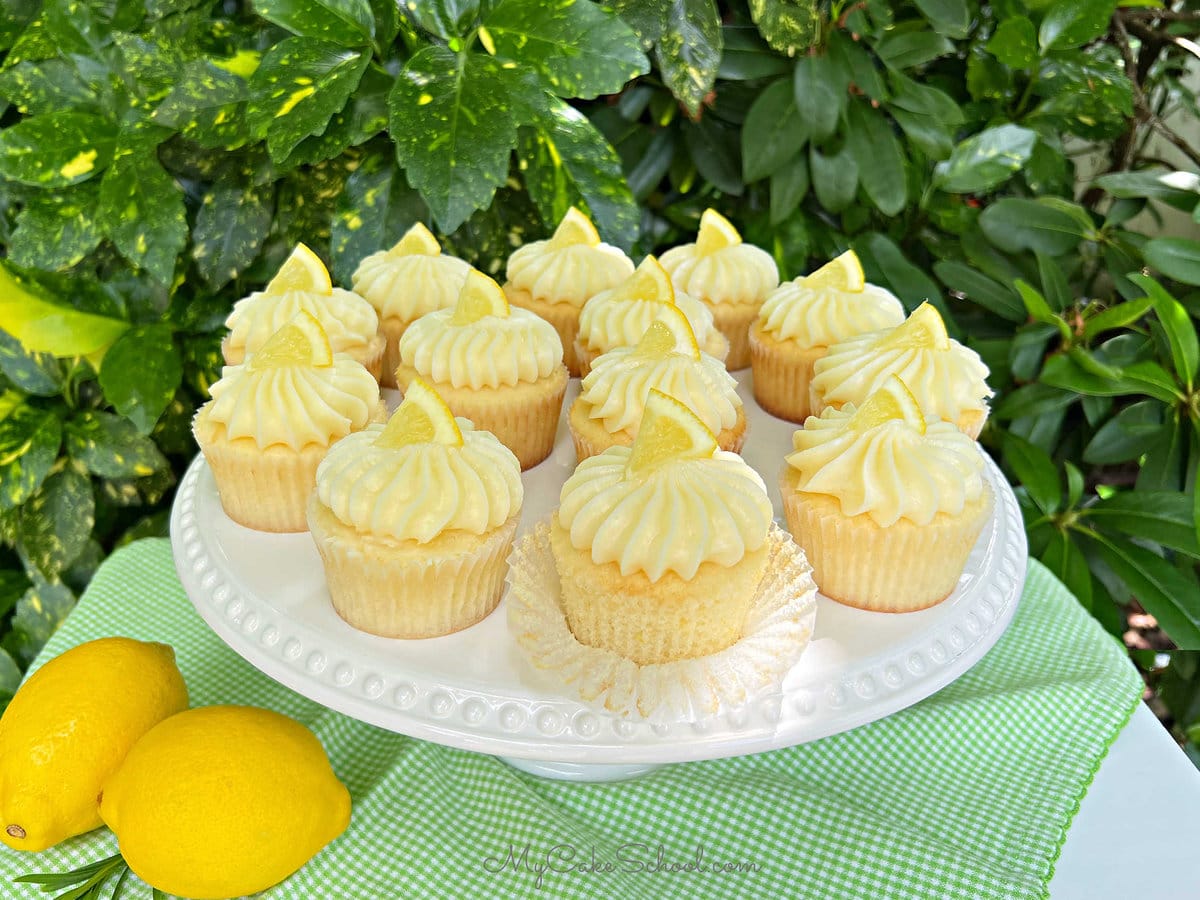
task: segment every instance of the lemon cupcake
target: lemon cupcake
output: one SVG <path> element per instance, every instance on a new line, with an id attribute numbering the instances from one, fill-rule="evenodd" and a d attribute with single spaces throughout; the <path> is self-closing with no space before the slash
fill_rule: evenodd
<path id="1" fill-rule="evenodd" d="M 529 243 L 515 250 L 507 262 L 504 290 L 513 305 L 530 310 L 551 323 L 559 334 L 564 350 L 564 361 L 573 377 L 580 373 L 573 349 L 582 308 L 590 298 L 621 283 L 634 272 L 634 264 L 620 248 L 602 242 L 594 226 L 584 214 L 572 206 L 550 239 Z"/>
<path id="2" fill-rule="evenodd" d="M 662 304 L 658 314 L 636 346 L 618 347 L 597 358 L 588 376 L 582 381 L 580 395 L 571 406 L 568 421 L 580 462 L 614 445 L 630 446 L 638 433 L 647 399 L 654 389 L 685 403 L 716 436 L 721 449 L 738 453 L 744 442 L 747 424 L 741 399 L 736 392 L 737 384 L 719 360 L 700 351 L 684 314 L 674 305 Z"/>
<path id="3" fill-rule="evenodd" d="M 977 444 L 949 422 L 924 417 L 917 402 L 899 378 L 893 375 L 859 407 L 827 408 L 820 417 L 810 417 L 793 436 L 794 452 L 788 455 L 781 486 L 788 528 L 808 556 L 818 588 L 828 597 L 856 608 L 901 613 L 925 608 L 944 600 L 954 589 L 992 507 L 992 493 L 983 476 L 983 460 Z"/>
<path id="4" fill-rule="evenodd" d="M 857 257 L 853 251 L 848 251 L 811 274 L 784 283 L 767 297 L 749 333 L 754 396 L 760 406 L 773 415 L 799 423 L 810 414 L 809 386 L 815 362 L 825 355 L 830 345 L 862 333 L 899 326 L 905 319 L 902 303 L 887 290 L 866 282 Z"/>
<path id="5" fill-rule="evenodd" d="M 632 447 L 615 446 L 582 462 L 563 487 L 550 532 L 551 547 L 561 582 L 561 607 L 571 630 L 579 643 L 610 650 L 643 666 L 709 655 L 730 646 L 742 636 L 750 606 L 768 565 L 767 537 L 773 510 L 761 477 L 737 455 L 720 450 L 712 432 L 683 403 L 654 390 L 647 399 L 643 426 Z"/>
<path id="6" fill-rule="evenodd" d="M 591 363 L 600 355 L 616 347 L 636 344 L 657 316 L 660 303 L 675 304 L 687 319 L 700 349 L 723 362 L 729 351 L 729 342 L 715 326 L 712 313 L 702 302 L 674 289 L 669 276 L 653 255 L 645 258 L 631 277 L 614 288 L 596 295 L 585 304 L 580 316 L 579 331 L 575 344 L 575 353 L 581 377 L 590 373 Z"/>
<path id="7" fill-rule="evenodd" d="M 430 313 L 414 322 L 400 339 L 400 362 L 394 377 L 402 392 L 418 376 L 428 380 L 455 414 L 470 419 L 477 427 L 491 432 L 517 456 L 523 469 L 538 464 L 551 453 L 568 378 L 560 340 L 553 326 L 528 310 L 510 307 L 500 286 L 485 274 L 471 270 L 454 308 Z"/>
<path id="8" fill-rule="evenodd" d="M 427 313 L 454 306 L 471 266 L 465 261 L 442 253 L 436 237 L 419 221 L 390 249 L 369 255 L 362 260 L 352 276 L 352 289 L 371 303 L 379 317 L 381 331 L 386 341 L 382 365 L 381 384 L 386 387 L 395 387 L 394 374 L 399 361 L 398 340 L 410 324 Z"/>
<path id="9" fill-rule="evenodd" d="M 346 354 L 335 354 L 320 323 L 309 313 L 301 312 L 267 341 L 245 364 L 227 367 L 210 391 L 213 398 L 198 411 L 193 424 L 194 434 L 215 479 L 223 509 L 235 521 L 256 531 L 297 532 L 306 530 L 305 508 L 320 461 L 334 442 L 387 416 L 377 382 L 361 364 Z"/>
<path id="10" fill-rule="evenodd" d="M 743 243 L 740 234 L 727 220 L 714 210 L 708 208 L 702 216 L 696 242 L 671 248 L 659 260 L 671 276 L 676 288 L 704 302 L 712 311 L 716 326 L 729 340 L 730 349 L 725 362 L 730 371 L 750 366 L 748 331 L 764 300 L 779 284 L 778 269 L 770 254 L 755 246 Z"/>
<path id="11" fill-rule="evenodd" d="M 916 398 L 926 419 L 942 419 L 954 424 L 972 438 L 977 438 L 988 416 L 987 400 L 993 394 L 986 382 L 989 371 L 977 353 L 949 337 L 941 317 L 935 307 L 927 302 L 918 307 L 899 327 L 860 334 L 832 345 L 824 357 L 816 361 L 810 388 L 810 402 L 813 413 L 818 414 L 828 406 L 838 408 L 848 403 L 861 404 L 892 375 L 897 375 Z"/>
<path id="12" fill-rule="evenodd" d="M 468 420 L 455 418 L 431 386 L 417 378 L 387 425 L 374 425 L 339 442 L 322 462 L 308 508 L 308 524 L 323 562 L 333 607 L 354 628 L 390 638 L 427 638 L 458 631 L 480 621 L 495 609 L 503 593 L 507 562 L 524 498 L 519 465 L 514 455 L 489 432 L 476 430 Z"/>

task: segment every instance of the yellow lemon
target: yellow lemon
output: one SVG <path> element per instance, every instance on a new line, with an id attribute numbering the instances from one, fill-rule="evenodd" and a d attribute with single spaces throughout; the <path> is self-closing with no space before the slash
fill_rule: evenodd
<path id="1" fill-rule="evenodd" d="M 159 722 L 187 708 L 187 688 L 175 663 L 174 651 L 167 645 L 114 636 L 82 644 L 47 662 L 20 687 L 0 721 L 0 841 L 17 850 L 39 851 L 71 837 L 101 826 L 96 800 L 102 786 L 140 737 Z"/>
<path id="2" fill-rule="evenodd" d="M 670 460 L 710 458 L 718 446 L 717 438 L 690 409 L 677 399 L 651 388 L 644 410 L 638 432 L 634 440 L 626 471 L 636 474 L 645 473 Z"/>
<path id="3" fill-rule="evenodd" d="M 263 890 L 291 875 L 348 826 L 351 803 L 348 791 L 335 775 L 320 742 L 306 727 L 281 713 L 249 707 L 217 706 L 193 709 L 168 718 L 146 733 L 103 787 L 99 813 L 118 838 L 120 851 L 132 871 L 149 884 L 165 892 L 198 900 L 235 897 Z"/>
<path id="4" fill-rule="evenodd" d="M 412 380 L 405 391 L 404 398 L 374 443 L 378 446 L 390 449 L 396 449 L 416 443 L 436 443 L 448 446 L 463 446 L 462 434 L 452 412 L 435 390 L 424 380 L 418 377 Z"/>
<path id="5" fill-rule="evenodd" d="M 858 431 L 865 431 L 892 420 L 903 420 L 923 435 L 926 430 L 926 421 L 917 401 L 903 381 L 897 375 L 891 375 L 882 387 L 871 394 L 863 404 L 855 410 L 847 426 Z"/>
<path id="6" fill-rule="evenodd" d="M 248 364 L 250 369 L 256 371 L 287 366 L 306 366 L 327 367 L 333 364 L 333 353 L 327 334 L 317 318 L 306 311 L 301 311 L 266 341 L 261 348 L 250 357 Z"/>
<path id="7" fill-rule="evenodd" d="M 389 256 L 423 255 L 430 256 L 439 256 L 442 250 L 436 238 L 428 228 L 421 222 L 416 222 L 405 234 L 388 252 Z"/>
<path id="8" fill-rule="evenodd" d="M 615 289 L 617 298 L 659 302 L 672 304 L 676 302 L 675 290 L 669 275 L 654 255 L 648 255 L 629 277 Z"/>
<path id="9" fill-rule="evenodd" d="M 705 210 L 701 217 L 696 244 L 696 254 L 702 256 L 707 255 L 721 249 L 742 243 L 742 239 L 735 227 L 721 214 L 711 208 Z"/>
<path id="10" fill-rule="evenodd" d="M 487 316 L 509 317 L 510 306 L 503 290 L 494 279 L 476 270 L 470 270 L 467 275 L 450 320 L 451 324 L 459 326 L 471 324 Z"/>
<path id="11" fill-rule="evenodd" d="M 804 278 L 802 284 L 815 290 L 821 289 L 851 292 L 861 292 L 865 286 L 865 276 L 859 259 L 853 250 L 848 250 Z"/>
<path id="12" fill-rule="evenodd" d="M 561 221 L 550 240 L 550 245 L 554 248 L 562 248 L 575 245 L 595 246 L 601 243 L 600 235 L 589 218 L 575 207 L 571 207 Z"/>
<path id="13" fill-rule="evenodd" d="M 636 346 L 635 353 L 658 359 L 673 353 L 681 354 L 693 359 L 700 359 L 700 351 L 690 324 L 682 312 L 674 305 L 664 304 L 655 319 L 647 329 Z"/>
<path id="14" fill-rule="evenodd" d="M 936 308 L 928 302 L 924 302 L 899 326 L 894 329 L 881 344 L 885 347 L 907 349 L 924 349 L 949 350 L 950 340 L 944 322 Z"/>
<path id="15" fill-rule="evenodd" d="M 276 295 L 294 290 L 325 294 L 332 293 L 332 285 L 329 273 L 321 259 L 303 243 L 298 243 L 292 253 L 266 287 L 264 293 Z"/>

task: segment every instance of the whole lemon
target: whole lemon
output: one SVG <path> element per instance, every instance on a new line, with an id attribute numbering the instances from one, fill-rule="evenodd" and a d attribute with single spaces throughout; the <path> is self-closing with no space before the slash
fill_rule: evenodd
<path id="1" fill-rule="evenodd" d="M 232 897 L 264 890 L 294 872 L 345 829 L 349 821 L 351 801 L 347 789 L 337 780 L 319 740 L 304 726 L 283 714 L 251 707 L 215 706 L 192 709 L 161 722 L 137 743 L 104 788 L 100 806 L 101 817 L 117 836 L 121 852 L 133 872 L 160 891 L 201 900 Z"/>
<path id="2" fill-rule="evenodd" d="M 38 851 L 101 826 L 97 800 L 101 787 L 136 742 L 157 723 L 187 708 L 189 694 L 170 646 L 114 636 L 81 644 L 46 663 L 19 688 L 0 721 L 0 841 L 17 850 Z"/>

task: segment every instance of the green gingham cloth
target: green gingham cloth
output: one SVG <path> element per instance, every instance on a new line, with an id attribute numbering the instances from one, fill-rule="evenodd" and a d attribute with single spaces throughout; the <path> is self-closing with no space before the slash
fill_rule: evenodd
<path id="1" fill-rule="evenodd" d="M 325 709 L 270 680 L 225 646 L 195 613 L 176 577 L 167 540 L 142 540 L 112 556 L 38 661 L 90 639 L 117 634 L 172 643 L 195 706 L 234 703 L 270 707 L 305 722 L 319 736 L 354 800 L 351 826 L 298 873 L 259 896 L 273 900 L 387 900 L 412 897 L 781 898 L 1042 898 L 1071 820 L 1105 753 L 1139 701 L 1141 682 L 1123 653 L 1043 567 L 1032 562 L 1022 601 L 1007 632 L 981 662 L 949 686 L 907 710 L 841 735 L 758 755 L 667 766 L 637 780 L 612 785 L 553 782 L 516 771 L 497 759 L 393 734 Z M 11 885 L 10 878 L 32 871 L 64 871 L 116 852 L 116 839 L 103 828 L 35 855 L 0 849 L 0 897 L 45 897 L 31 885 Z M 149 888 L 131 880 L 127 897 L 149 898 Z"/>

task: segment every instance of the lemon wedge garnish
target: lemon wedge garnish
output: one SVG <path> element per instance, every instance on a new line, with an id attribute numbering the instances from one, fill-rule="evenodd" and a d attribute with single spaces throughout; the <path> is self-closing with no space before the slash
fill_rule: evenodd
<path id="1" fill-rule="evenodd" d="M 403 256 L 414 255 L 437 256 L 441 254 L 441 247 L 432 232 L 422 222 L 416 222 L 388 252 L 388 256 Z"/>
<path id="2" fill-rule="evenodd" d="M 654 255 L 648 255 L 629 277 L 615 288 L 615 296 L 622 299 L 641 300 L 671 304 L 676 303 L 676 294 L 670 276 Z"/>
<path id="3" fill-rule="evenodd" d="M 676 399 L 652 388 L 645 405 L 638 432 L 634 440 L 626 469 L 628 473 L 638 474 L 647 472 L 668 461 L 709 458 L 718 447 L 717 439 L 701 420 L 685 405 Z"/>
<path id="4" fill-rule="evenodd" d="M 333 290 L 329 272 L 321 260 L 309 247 L 299 242 L 292 253 L 266 287 L 265 293 L 276 295 L 295 290 L 329 295 Z"/>
<path id="5" fill-rule="evenodd" d="M 637 344 L 634 352 L 638 355 L 658 359 L 664 358 L 673 353 L 684 355 L 692 359 L 700 359 L 700 351 L 691 326 L 685 315 L 674 305 L 664 304 Z"/>
<path id="6" fill-rule="evenodd" d="M 571 207 L 561 221 L 550 240 L 550 246 L 555 249 L 578 245 L 596 246 L 601 243 L 600 235 L 589 218 L 575 207 Z"/>
<path id="7" fill-rule="evenodd" d="M 944 322 L 936 308 L 927 301 L 919 306 L 904 322 L 893 330 L 882 342 L 882 346 L 891 348 L 949 350 L 950 341 Z"/>
<path id="8" fill-rule="evenodd" d="M 848 427 L 856 431 L 863 432 L 893 420 L 902 420 L 916 429 L 922 435 L 926 430 L 926 421 L 917 401 L 903 381 L 897 375 L 892 375 L 881 387 L 871 394 L 865 402 L 855 410 L 848 423 Z"/>
<path id="9" fill-rule="evenodd" d="M 503 290 L 494 279 L 476 270 L 471 270 L 467 275 L 449 323 L 458 326 L 469 325 L 487 316 L 509 317 L 510 307 Z"/>
<path id="10" fill-rule="evenodd" d="M 333 353 L 327 334 L 318 319 L 307 311 L 301 311 L 267 340 L 258 351 L 249 356 L 248 366 L 253 371 L 292 366 L 329 367 L 333 362 Z"/>
<path id="11" fill-rule="evenodd" d="M 406 388 L 403 400 L 374 442 L 375 446 L 391 449 L 398 449 L 412 444 L 433 443 L 449 446 L 463 446 L 463 436 L 452 412 L 440 396 L 426 381 L 417 376 Z"/>
<path id="12" fill-rule="evenodd" d="M 858 257 L 853 250 L 848 250 L 802 279 L 804 285 L 815 290 L 821 289 L 848 292 L 861 292 L 865 286 L 865 276 Z"/>
<path id="13" fill-rule="evenodd" d="M 727 247 L 736 245 L 742 242 L 741 236 L 734 226 L 721 214 L 710 208 L 705 210 L 701 218 L 696 243 L 696 255 L 704 256 Z"/>

